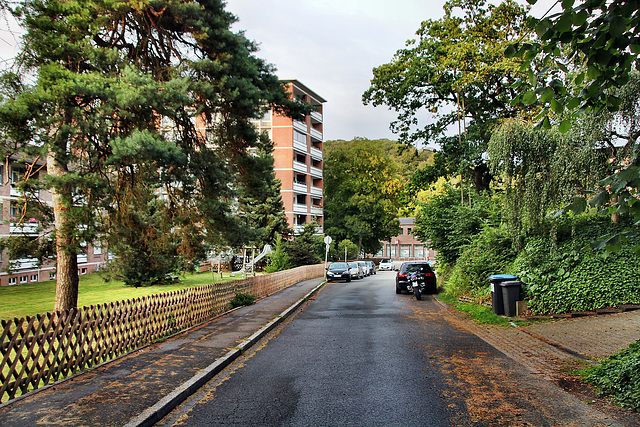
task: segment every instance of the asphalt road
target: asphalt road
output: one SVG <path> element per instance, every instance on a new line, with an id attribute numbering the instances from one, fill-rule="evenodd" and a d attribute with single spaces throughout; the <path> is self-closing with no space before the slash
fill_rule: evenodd
<path id="1" fill-rule="evenodd" d="M 564 392 L 549 382 L 532 376 L 528 371 L 461 327 L 454 316 L 430 295 L 418 302 L 409 294 L 395 295 L 393 272 L 381 272 L 376 275 L 348 283 L 330 283 L 292 317 L 158 424 L 162 426 L 235 426 L 374 426 L 385 425 L 408 426 L 432 426 L 501 425 L 505 426 L 584 425 L 616 425 L 606 420 L 601 422 L 588 406 Z"/>

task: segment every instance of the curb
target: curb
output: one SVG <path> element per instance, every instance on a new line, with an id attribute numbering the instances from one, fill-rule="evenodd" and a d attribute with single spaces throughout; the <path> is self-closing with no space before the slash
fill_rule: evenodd
<path id="1" fill-rule="evenodd" d="M 218 359 L 178 387 L 172 392 L 128 422 L 124 427 L 150 427 L 163 418 L 193 394 L 216 375 L 229 365 L 294 312 L 303 304 L 315 293 L 324 286 L 326 282 L 322 282 L 303 297 L 284 311 L 273 320 L 243 341 L 239 346 L 231 350 L 224 356 Z"/>

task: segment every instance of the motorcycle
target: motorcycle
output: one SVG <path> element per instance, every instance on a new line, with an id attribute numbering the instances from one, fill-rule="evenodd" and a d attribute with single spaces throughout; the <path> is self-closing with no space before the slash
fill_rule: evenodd
<path id="1" fill-rule="evenodd" d="M 417 271 L 412 273 L 410 277 L 410 281 L 412 286 L 413 293 L 417 300 L 421 300 L 421 297 L 426 287 L 426 274 L 423 268 L 421 268 Z"/>

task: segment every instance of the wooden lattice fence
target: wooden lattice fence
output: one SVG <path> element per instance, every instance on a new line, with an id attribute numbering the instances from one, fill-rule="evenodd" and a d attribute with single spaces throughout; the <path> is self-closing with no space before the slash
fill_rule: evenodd
<path id="1" fill-rule="evenodd" d="M 206 321 L 228 310 L 228 304 L 237 292 L 248 293 L 260 298 L 274 293 L 301 281 L 323 276 L 323 265 L 301 267 L 271 274 L 159 294 L 150 296 L 17 319 L 0 321 L 0 404 L 25 393 L 114 358 L 173 334 Z"/>

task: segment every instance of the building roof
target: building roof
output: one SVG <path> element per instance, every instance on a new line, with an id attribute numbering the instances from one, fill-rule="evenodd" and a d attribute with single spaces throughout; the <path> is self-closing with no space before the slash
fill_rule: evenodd
<path id="1" fill-rule="evenodd" d="M 401 226 L 405 225 L 415 225 L 415 217 L 408 217 L 406 218 L 399 218 L 400 224 Z"/>
<path id="2" fill-rule="evenodd" d="M 323 103 L 328 102 L 327 101 L 315 92 L 310 89 L 305 85 L 298 80 L 296 79 L 280 79 L 280 81 L 286 84 L 291 83 L 300 90 L 304 92 L 314 99 L 320 103 Z"/>

